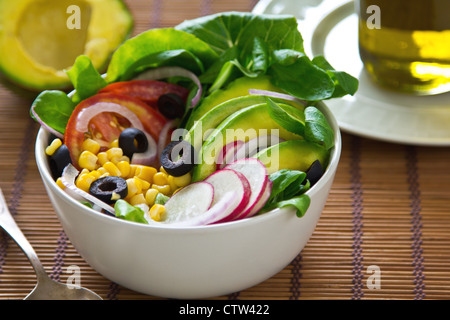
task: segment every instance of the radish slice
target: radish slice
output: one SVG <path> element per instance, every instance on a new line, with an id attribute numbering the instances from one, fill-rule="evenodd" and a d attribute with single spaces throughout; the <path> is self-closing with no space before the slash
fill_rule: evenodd
<path id="1" fill-rule="evenodd" d="M 200 100 L 202 93 L 202 86 L 200 81 L 198 77 L 192 72 L 186 69 L 180 67 L 174 66 L 168 66 L 162 67 L 147 70 L 143 72 L 133 79 L 140 80 L 155 80 L 173 77 L 184 77 L 189 79 L 193 81 L 196 85 L 198 89 L 195 95 L 192 99 L 189 107 L 192 108 L 196 106 Z"/>
<path id="2" fill-rule="evenodd" d="M 285 141 L 285 140 L 275 135 L 262 135 L 264 136 L 259 136 L 250 140 L 236 150 L 235 160 L 246 158 L 250 158 L 254 156 L 259 150 L 262 150 L 279 143 Z"/>
<path id="3" fill-rule="evenodd" d="M 246 177 L 241 173 L 233 170 L 225 169 L 217 171 L 204 180 L 212 185 L 214 189 L 214 196 L 213 205 L 220 201 L 229 191 L 234 191 L 239 201 L 235 201 L 235 209 L 230 211 L 228 216 L 225 217 L 217 222 L 224 222 L 234 220 L 234 218 L 241 214 L 242 212 L 247 206 L 249 202 L 251 194 L 251 190 L 250 185 Z"/>
<path id="4" fill-rule="evenodd" d="M 162 222 L 169 224 L 183 222 L 196 217 L 208 211 L 213 203 L 214 195 L 214 187 L 209 183 L 202 181 L 200 182 L 196 182 L 185 187 L 173 195 L 165 204 L 166 215 Z"/>
<path id="5" fill-rule="evenodd" d="M 291 95 L 272 91 L 257 89 L 249 89 L 249 91 L 248 91 L 250 95 L 260 95 L 265 96 L 282 99 L 285 100 L 297 102 L 305 106 L 307 105 L 307 102 L 296 97 Z"/>
<path id="6" fill-rule="evenodd" d="M 264 206 L 269 199 L 272 191 L 272 184 L 273 184 L 271 180 L 268 180 L 268 182 L 264 191 L 260 198 L 255 205 L 251 211 L 245 216 L 240 217 L 241 219 L 248 218 L 254 215 L 260 211 Z"/>
<path id="7" fill-rule="evenodd" d="M 227 165 L 224 169 L 229 169 L 234 170 L 241 173 L 246 177 L 250 184 L 251 194 L 249 202 L 245 209 L 242 212 L 236 219 L 239 219 L 256 213 L 259 208 L 257 208 L 257 204 L 263 195 L 265 190 L 268 183 L 268 174 L 267 169 L 263 163 L 259 160 L 255 158 L 246 158 L 237 160 Z"/>
<path id="8" fill-rule="evenodd" d="M 115 212 L 114 208 L 102 201 L 88 193 L 78 188 L 75 184 L 75 179 L 79 173 L 79 172 L 72 164 L 68 164 L 64 169 L 61 177 L 61 181 L 65 187 L 69 189 L 86 200 L 93 203 L 93 204 L 98 206 L 115 216 Z"/>
<path id="9" fill-rule="evenodd" d="M 130 160 L 132 164 L 139 164 L 143 165 L 150 166 L 155 164 L 158 157 L 158 147 L 156 142 L 155 141 L 152 136 L 150 136 L 147 132 L 143 131 L 145 134 L 147 138 L 148 143 L 148 147 L 146 151 L 142 153 L 134 153 L 132 157 Z"/>
<path id="10" fill-rule="evenodd" d="M 167 224 L 167 226 L 174 227 L 191 227 L 208 225 L 213 224 L 223 219 L 229 215 L 235 208 L 236 204 L 239 200 L 239 197 L 236 196 L 236 193 L 231 191 L 226 193 L 221 199 L 208 210 L 204 213 L 190 219 L 178 222 Z"/>
<path id="11" fill-rule="evenodd" d="M 84 109 L 77 115 L 76 130 L 80 132 L 87 132 L 89 123 L 92 118 L 101 113 L 106 112 L 111 112 L 119 114 L 130 122 L 131 126 L 144 131 L 143 126 L 141 122 L 135 113 L 126 107 L 115 103 L 109 102 L 99 102 L 87 108 Z"/>
<path id="12" fill-rule="evenodd" d="M 232 162 L 237 159 L 235 157 L 236 152 L 244 143 L 244 141 L 238 140 L 239 141 L 234 141 L 227 144 L 223 147 L 222 151 L 218 156 L 216 160 L 216 170 L 223 169 L 226 164 Z"/>

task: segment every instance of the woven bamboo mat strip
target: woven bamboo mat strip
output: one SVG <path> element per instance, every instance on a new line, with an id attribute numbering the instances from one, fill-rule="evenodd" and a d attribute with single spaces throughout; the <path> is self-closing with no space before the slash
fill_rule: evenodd
<path id="1" fill-rule="evenodd" d="M 338 300 L 365 299 L 448 299 L 450 295 L 450 165 L 450 150 L 446 148 L 413 147 L 369 140 L 343 133 L 343 149 L 339 168 L 328 200 L 316 229 L 304 250 L 283 270 L 273 277 L 258 285 L 230 295 L 211 299 L 264 299 L 283 300 L 334 299 Z M 32 97 L 23 91 L 11 86 L 0 77 L 0 184 L 12 213 L 52 277 L 64 282 L 68 279 L 70 266 L 75 265 L 81 269 L 82 284 L 98 293 L 106 300 L 157 300 L 162 298 L 144 295 L 122 287 L 101 276 L 81 258 L 64 233 L 45 192 L 34 161 L 34 140 L 39 126 L 29 119 L 28 112 Z M 253 0 L 225 1 L 200 0 L 138 1 L 127 1 L 135 19 L 135 34 L 149 28 L 172 26 L 186 19 L 216 12 L 233 10 L 248 11 L 256 4 Z M 33 289 L 36 279 L 31 266 L 21 251 L 9 237 L 0 233 L 0 299 L 21 299 Z M 380 288 L 373 288 L 371 277 L 373 267 L 381 271 Z"/>

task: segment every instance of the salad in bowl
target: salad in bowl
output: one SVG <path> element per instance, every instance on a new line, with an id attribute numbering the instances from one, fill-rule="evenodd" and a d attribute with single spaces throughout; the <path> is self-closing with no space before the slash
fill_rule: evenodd
<path id="1" fill-rule="evenodd" d="M 258 15 L 242 12 L 226 12 L 186 21 L 173 28 L 151 29 L 124 42 L 114 53 L 105 74 L 100 75 L 86 56 L 79 56 L 67 73 L 75 89 L 68 94 L 58 90 L 44 90 L 33 102 L 30 114 L 41 126 L 36 146 L 37 163 L 47 191 L 68 236 L 83 257 L 105 276 L 137 291 L 169 297 L 204 297 L 232 292 L 260 282 L 286 266 L 302 248 L 313 231 L 330 189 L 340 154 L 339 130 L 335 120 L 323 101 L 355 93 L 359 82 L 345 72 L 335 70 L 323 57 L 308 58 L 305 53 L 295 17 L 280 15 Z M 266 242 L 276 240 L 281 247 L 274 248 Z M 166 279 L 175 279 L 177 286 L 171 286 Z M 238 263 L 242 272 L 236 272 L 233 263 Z M 266 266 L 259 272 L 253 272 L 260 264 Z"/>

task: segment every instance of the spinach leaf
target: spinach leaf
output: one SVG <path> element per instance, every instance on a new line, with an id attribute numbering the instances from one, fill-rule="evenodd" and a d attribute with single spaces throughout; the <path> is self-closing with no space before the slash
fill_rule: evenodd
<path id="1" fill-rule="evenodd" d="M 186 21 L 177 26 L 176 29 L 185 31 L 194 35 L 208 44 L 220 57 L 220 64 L 224 65 L 228 63 L 238 67 L 244 75 L 251 76 L 256 76 L 269 68 L 270 51 L 286 48 L 303 51 L 303 39 L 297 29 L 297 21 L 293 16 L 283 15 L 256 15 L 244 12 L 225 12 Z M 212 71 L 208 70 L 210 82 L 214 82 L 211 78 L 212 74 L 218 75 L 222 68 L 216 65 Z M 233 56 L 229 54 L 230 50 L 234 52 Z M 215 88 L 221 88 L 216 85 Z M 227 59 L 223 59 L 226 55 Z"/>
<path id="2" fill-rule="evenodd" d="M 268 112 L 272 119 L 285 129 L 291 132 L 299 135 L 304 136 L 305 127 L 304 123 L 300 117 L 295 115 L 288 112 L 275 102 L 271 99 L 266 97 L 267 107 Z"/>
<path id="3" fill-rule="evenodd" d="M 310 199 L 308 195 L 304 194 L 309 188 L 310 184 L 307 180 L 305 184 L 306 173 L 301 171 L 288 169 L 283 169 L 269 175 L 269 178 L 272 182 L 272 191 L 268 201 L 267 202 L 262 211 L 265 212 L 278 208 L 282 208 L 286 206 L 293 206 L 296 210 L 297 217 L 302 217 L 310 206 Z"/>
<path id="4" fill-rule="evenodd" d="M 299 217 L 303 217 L 309 207 L 311 201 L 309 196 L 305 194 L 304 194 L 297 196 L 290 199 L 277 202 L 273 203 L 270 207 L 270 211 L 276 208 L 282 208 L 288 206 L 293 206 L 296 210 L 296 215 Z"/>
<path id="5" fill-rule="evenodd" d="M 75 103 L 68 97 L 66 93 L 58 90 L 47 90 L 40 93 L 33 102 L 31 108 L 38 116 L 42 121 L 50 127 L 63 134 L 68 121 L 75 107 Z M 34 118 L 32 112 L 30 117 Z"/>
<path id="6" fill-rule="evenodd" d="M 313 106 L 309 106 L 304 110 L 305 116 L 305 139 L 323 145 L 327 149 L 331 149 L 334 145 L 334 134 L 333 130 L 325 117 L 322 112 Z"/>
<path id="7" fill-rule="evenodd" d="M 318 101 L 332 97 L 335 89 L 335 84 L 326 71 L 313 64 L 311 60 L 305 55 L 297 54 L 297 59 L 291 50 L 289 55 L 283 56 L 282 60 L 278 59 L 272 64 L 268 72 L 273 78 L 273 83 L 284 90 L 288 93 L 298 98 L 309 101 Z M 286 54 L 288 52 L 284 51 L 282 53 Z"/>
<path id="8" fill-rule="evenodd" d="M 189 33 L 171 28 L 162 28 L 160 29 L 152 29 L 142 33 L 124 42 L 115 52 L 112 57 L 107 71 L 107 75 L 106 79 L 108 83 L 116 81 L 120 81 L 129 80 L 132 76 L 146 68 L 167 65 L 172 65 L 181 66 L 197 74 L 203 72 L 205 68 L 209 68 L 218 58 L 217 53 L 213 51 L 209 45 L 198 38 Z"/>
<path id="9" fill-rule="evenodd" d="M 327 71 L 330 77 L 334 80 L 336 88 L 334 94 L 333 92 L 333 97 L 339 97 L 348 94 L 352 95 L 356 93 L 359 83 L 357 79 L 346 73 L 342 71 L 336 71 L 323 56 L 318 56 L 313 58 L 312 62 L 317 66 Z"/>
<path id="10" fill-rule="evenodd" d="M 72 99 L 76 104 L 85 99 L 97 93 L 101 89 L 107 85 L 106 81 L 104 79 L 95 68 L 92 63 L 89 57 L 82 55 L 77 57 L 74 64 L 71 69 L 66 72 L 74 87 L 76 91 Z"/>
<path id="11" fill-rule="evenodd" d="M 124 200 L 120 199 L 118 200 L 117 200 L 114 206 L 115 212 L 116 217 L 126 220 L 131 221 L 147 224 L 148 224 L 148 222 L 144 217 L 144 212 L 141 208 L 133 206 Z"/>

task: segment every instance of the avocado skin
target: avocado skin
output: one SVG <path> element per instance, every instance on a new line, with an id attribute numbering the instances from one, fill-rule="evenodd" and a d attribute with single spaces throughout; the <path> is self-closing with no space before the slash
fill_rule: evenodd
<path id="1" fill-rule="evenodd" d="M 198 152 L 197 163 L 194 167 L 192 174 L 192 181 L 202 181 L 216 170 L 215 158 L 217 157 L 216 152 L 222 150 L 223 146 L 235 140 L 247 141 L 258 136 L 262 128 L 266 134 L 274 134 L 271 130 L 278 130 L 279 137 L 285 140 L 294 140 L 303 139 L 302 137 L 288 131 L 282 127 L 271 118 L 268 112 L 266 104 L 260 104 L 248 107 L 235 112 L 226 118 L 208 137 Z M 227 130 L 234 130 L 240 134 L 234 136 L 227 134 Z M 295 107 L 286 104 L 283 108 L 291 108 L 297 111 Z"/>
<path id="2" fill-rule="evenodd" d="M 225 89 L 221 89 L 214 91 L 201 102 L 194 110 L 184 128 L 189 129 L 193 126 L 195 121 L 197 121 L 209 111 L 222 103 L 231 99 L 250 95 L 249 94 L 249 89 L 258 89 L 279 92 L 283 91 L 272 84 L 269 76 L 263 75 L 255 78 L 245 77 L 238 78 L 229 84 Z"/>
<path id="3" fill-rule="evenodd" d="M 286 169 L 297 170 L 305 172 L 310 168 L 314 161 L 319 160 L 323 168 L 327 167 L 329 156 L 329 151 L 319 144 L 304 140 L 288 140 L 280 143 L 276 145 L 260 151 L 254 157 L 260 160 L 265 165 L 268 170 L 268 175 L 282 169 Z"/>

